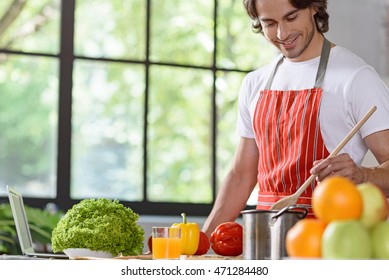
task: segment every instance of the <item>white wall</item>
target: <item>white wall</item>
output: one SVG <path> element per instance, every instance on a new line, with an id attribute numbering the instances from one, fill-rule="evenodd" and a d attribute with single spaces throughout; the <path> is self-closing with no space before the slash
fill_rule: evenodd
<path id="1" fill-rule="evenodd" d="M 328 9 L 330 16 L 330 30 L 326 35 L 329 40 L 336 44 L 346 47 L 364 59 L 368 63 L 373 66 L 383 79 L 389 86 L 389 5 L 389 0 L 328 0 Z M 370 151 L 363 161 L 363 166 L 373 166 L 378 163 Z"/>
<path id="2" fill-rule="evenodd" d="M 389 23 L 387 22 L 389 18 L 388 13 L 389 0 L 328 0 L 328 9 L 330 16 L 330 29 L 326 36 L 336 44 L 346 47 L 360 56 L 368 63 L 373 66 L 384 79 L 389 76 L 388 41 L 387 35 Z"/>

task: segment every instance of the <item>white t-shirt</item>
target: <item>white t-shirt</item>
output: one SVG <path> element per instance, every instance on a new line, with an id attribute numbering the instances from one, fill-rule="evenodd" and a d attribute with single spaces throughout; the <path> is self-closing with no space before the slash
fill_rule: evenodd
<path id="1" fill-rule="evenodd" d="M 375 105 L 377 109 L 369 119 L 343 149 L 340 153 L 348 153 L 356 163 L 360 164 L 367 151 L 363 138 L 375 132 L 389 129 L 389 89 L 372 67 L 367 64 L 359 57 L 343 47 L 335 46 L 331 50 L 326 72 L 322 86 L 323 92 L 319 116 L 322 136 L 327 149 L 330 153 L 365 114 Z M 273 62 L 246 75 L 242 83 L 239 96 L 237 131 L 239 137 L 254 138 L 254 133 L 252 121 L 260 90 L 264 89 L 271 71 L 279 59 L 280 55 Z M 292 62 L 285 59 L 278 68 L 271 86 L 272 90 L 294 90 L 309 89 L 314 87 L 320 56 L 311 60 L 300 62 Z"/>

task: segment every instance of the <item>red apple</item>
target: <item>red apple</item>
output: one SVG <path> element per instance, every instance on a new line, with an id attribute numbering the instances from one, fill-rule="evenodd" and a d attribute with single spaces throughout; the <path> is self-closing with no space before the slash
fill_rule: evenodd
<path id="1" fill-rule="evenodd" d="M 371 237 L 373 253 L 373 258 L 380 259 L 389 259 L 389 222 L 387 221 L 382 221 L 384 222 L 380 222 L 373 227 L 372 226 L 371 233 Z"/>
<path id="2" fill-rule="evenodd" d="M 360 219 L 364 226 L 371 228 L 378 223 L 387 219 L 389 212 L 389 207 L 388 202 L 384 194 L 381 189 L 377 186 L 371 183 L 358 184 L 357 188 L 360 193 L 362 197 L 363 203 L 363 210 Z"/>

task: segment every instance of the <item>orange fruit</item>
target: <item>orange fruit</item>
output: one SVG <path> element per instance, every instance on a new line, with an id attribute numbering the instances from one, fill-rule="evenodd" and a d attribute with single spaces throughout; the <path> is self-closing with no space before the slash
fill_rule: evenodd
<path id="1" fill-rule="evenodd" d="M 320 220 L 316 219 L 308 218 L 300 220 L 289 229 L 286 235 L 285 244 L 285 248 L 287 253 L 289 257 L 296 257 L 317 258 L 321 258 L 321 250 L 322 236 L 324 231 L 326 227 L 326 223 Z"/>
<path id="2" fill-rule="evenodd" d="M 350 180 L 344 177 L 336 176 L 328 177 L 318 184 L 312 194 L 312 209 L 317 218 L 327 223 L 337 220 L 355 219 L 359 219 L 362 213 L 363 207 L 363 202 L 362 197 L 355 184 Z"/>

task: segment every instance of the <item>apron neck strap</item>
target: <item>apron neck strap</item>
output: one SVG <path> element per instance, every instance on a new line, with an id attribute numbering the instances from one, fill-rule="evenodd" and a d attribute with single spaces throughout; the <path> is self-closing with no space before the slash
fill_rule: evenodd
<path id="1" fill-rule="evenodd" d="M 329 58 L 331 46 L 329 41 L 324 37 L 324 39 L 321 54 L 319 65 L 317 72 L 317 74 L 315 80 L 315 88 L 320 88 L 322 85 L 326 71 L 328 59 Z M 270 89 L 271 85 L 273 81 L 277 70 L 279 66 L 282 62 L 284 58 L 283 56 L 282 56 L 273 69 L 268 79 L 266 84 L 265 89 Z"/>
<path id="2" fill-rule="evenodd" d="M 320 61 L 316 77 L 315 82 L 315 88 L 321 88 L 324 78 L 326 71 L 328 61 L 330 53 L 331 45 L 329 41 L 324 37 L 324 40 L 321 54 Z"/>

